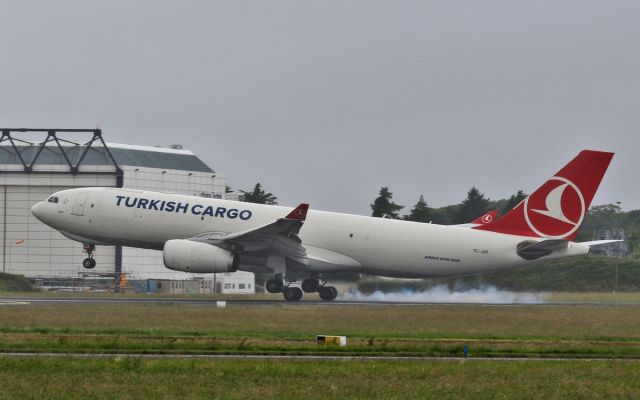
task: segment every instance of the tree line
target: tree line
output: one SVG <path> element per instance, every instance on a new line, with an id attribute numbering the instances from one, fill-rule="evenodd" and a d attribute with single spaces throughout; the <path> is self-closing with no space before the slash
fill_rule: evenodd
<path id="1" fill-rule="evenodd" d="M 405 207 L 392 201 L 393 193 L 386 187 L 381 188 L 378 196 L 370 206 L 372 210 L 372 216 L 395 219 L 401 219 L 409 221 L 441 224 L 445 225 L 452 224 L 462 224 L 467 223 L 492 210 L 497 210 L 500 215 L 509 211 L 526 198 L 526 194 L 521 190 L 514 194 L 508 199 L 493 201 L 488 198 L 474 186 L 467 193 L 467 197 L 459 204 L 451 205 L 439 208 L 430 208 L 422 194 L 407 215 L 400 216 L 400 211 Z"/>
<path id="2" fill-rule="evenodd" d="M 386 185 L 380 189 L 379 194 L 370 205 L 373 217 L 378 217 L 428 223 L 447 224 L 459 224 L 466 223 L 492 210 L 497 210 L 501 215 L 513 208 L 525 198 L 527 194 L 520 190 L 508 199 L 496 201 L 492 201 L 483 194 L 474 186 L 467 193 L 467 197 L 459 204 L 436 208 L 429 207 L 423 195 L 420 195 L 418 200 L 407 215 L 400 215 L 400 211 L 406 207 L 396 204 L 393 200 L 393 194 Z M 278 198 L 273 194 L 264 190 L 261 183 L 256 183 L 253 189 L 248 191 L 240 190 L 240 201 L 262 204 L 276 205 Z"/>

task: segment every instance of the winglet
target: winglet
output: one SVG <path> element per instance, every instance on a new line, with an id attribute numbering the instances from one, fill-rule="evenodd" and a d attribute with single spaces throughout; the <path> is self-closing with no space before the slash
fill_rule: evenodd
<path id="1" fill-rule="evenodd" d="M 306 219 L 307 212 L 309 207 L 309 204 L 305 203 L 301 203 L 285 217 L 287 219 L 303 221 Z"/>

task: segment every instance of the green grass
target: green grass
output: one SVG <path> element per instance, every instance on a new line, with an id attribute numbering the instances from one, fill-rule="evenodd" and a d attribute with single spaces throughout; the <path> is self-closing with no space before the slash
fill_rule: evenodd
<path id="1" fill-rule="evenodd" d="M 14 275 L 10 274 L 0 273 L 0 293 L 6 292 L 9 293 L 14 293 L 25 294 L 22 292 L 36 292 L 39 290 L 34 286 L 25 278 L 21 275 Z"/>
<path id="2" fill-rule="evenodd" d="M 135 352 L 299 354 L 379 354 L 435 356 L 444 355 L 461 355 L 463 344 L 469 344 L 475 356 L 580 357 L 640 357 L 640 314 L 637 307 L 603 306 L 539 306 L 535 305 L 510 307 L 458 305 L 418 306 L 366 306 L 332 307 L 278 305 L 270 306 L 231 306 L 224 308 L 183 304 L 130 304 L 125 306 L 110 304 L 67 304 L 63 305 L 29 305 L 0 307 L 0 351 L 34 351 Z M 316 334 L 348 335 L 349 346 L 345 348 L 319 347 L 314 343 Z"/>
<path id="3" fill-rule="evenodd" d="M 506 362 L 472 361 L 448 362 L 439 361 L 409 362 L 356 361 L 351 362 L 313 361 L 142 359 L 122 357 L 102 359 L 58 358 L 36 358 L 0 358 L 0 398 L 43 399 L 73 398 L 94 399 L 181 398 L 261 399 L 268 398 L 291 399 L 398 399 L 427 398 L 450 399 L 469 398 L 510 399 L 625 398 L 636 398 L 640 396 L 640 363 L 606 361 L 566 361 Z"/>
<path id="4" fill-rule="evenodd" d="M 0 356 L 0 399 L 82 398 L 87 399 L 166 398 L 283 399 L 326 399 L 373 398 L 379 399 L 446 398 L 536 399 L 541 398 L 640 398 L 640 313 L 636 306 L 479 306 L 475 305 L 369 306 L 332 307 L 277 304 L 266 306 L 230 306 L 223 308 L 185 304 L 156 304 L 81 304 L 0 306 L 0 352 L 43 352 L 221 354 L 292 354 L 430 356 L 459 356 L 461 361 L 333 361 L 146 359 L 124 356 L 108 358 L 42 357 L 16 358 Z M 494 362 L 462 359 L 463 344 L 469 345 L 473 357 L 635 358 L 635 361 L 527 361 Z M 314 342 L 316 334 L 348 335 L 347 348 L 319 347 Z"/>
<path id="5" fill-rule="evenodd" d="M 0 331 L 31 330 L 75 333 L 82 332 L 92 333 L 166 335 L 194 335 L 305 338 L 319 334 L 336 334 L 356 337 L 403 338 L 496 338 L 504 339 L 567 338 L 618 340 L 640 339 L 640 314 L 637 307 L 617 306 L 545 306 L 531 305 L 510 307 L 466 305 L 384 306 L 350 306 L 346 307 L 294 306 L 279 303 L 272 306 L 229 306 L 225 308 L 184 304 L 87 304 L 0 306 Z"/>

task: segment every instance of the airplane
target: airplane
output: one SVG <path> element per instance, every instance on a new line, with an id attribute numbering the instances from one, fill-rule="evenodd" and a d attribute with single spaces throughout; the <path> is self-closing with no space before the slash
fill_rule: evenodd
<path id="1" fill-rule="evenodd" d="M 336 288 L 327 284 L 325 277 L 333 272 L 348 271 L 398 278 L 427 278 L 476 275 L 525 265 L 544 260 L 588 254 L 591 247 L 606 241 L 578 242 L 573 241 L 613 156 L 610 152 L 584 150 L 512 210 L 492 222 L 462 229 L 458 227 L 311 210 L 306 202 L 294 208 L 121 188 L 92 187 L 63 190 L 34 205 L 31 211 L 36 218 L 70 238 L 83 243 L 88 256 L 83 262 L 83 267 L 92 268 L 97 264 L 92 255 L 96 245 L 117 245 L 162 250 L 165 268 L 194 273 L 217 273 L 241 270 L 273 273 L 274 277 L 265 283 L 269 293 L 282 293 L 285 300 L 298 301 L 307 293 L 317 292 L 322 300 L 334 300 L 338 294 Z M 294 274 L 305 278 L 300 285 L 293 278 Z"/>

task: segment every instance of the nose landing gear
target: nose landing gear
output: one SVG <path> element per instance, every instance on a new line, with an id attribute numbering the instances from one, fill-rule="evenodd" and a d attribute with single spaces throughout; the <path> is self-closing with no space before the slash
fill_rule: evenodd
<path id="1" fill-rule="evenodd" d="M 96 262 L 94 258 L 93 257 L 93 253 L 95 249 L 95 245 L 94 244 L 84 243 L 83 246 L 83 250 L 86 254 L 87 252 L 88 257 L 84 259 L 82 264 L 84 268 L 88 269 L 92 269 L 96 266 Z"/>

